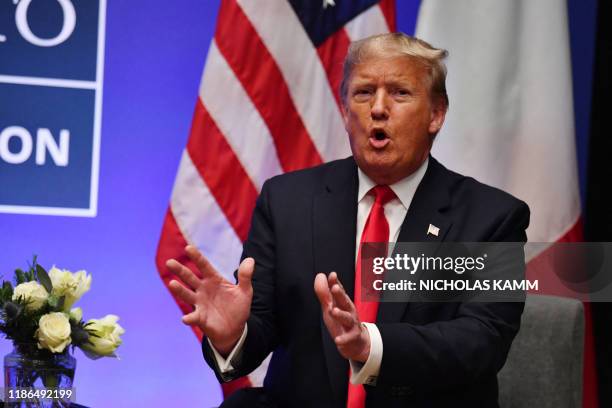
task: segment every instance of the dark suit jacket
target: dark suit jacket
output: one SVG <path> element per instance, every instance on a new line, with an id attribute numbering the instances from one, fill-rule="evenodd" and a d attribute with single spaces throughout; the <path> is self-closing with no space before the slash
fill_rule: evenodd
<path id="1" fill-rule="evenodd" d="M 339 354 L 323 322 L 319 303 L 312 289 L 316 273 L 335 271 L 352 298 L 354 287 L 355 252 L 358 176 L 354 158 L 348 158 L 309 169 L 274 177 L 265 183 L 257 202 L 248 239 L 244 246 L 243 257 L 254 257 L 256 265 L 253 281 L 254 295 L 243 352 L 233 363 L 235 370 L 220 376 L 208 344 L 203 342 L 204 356 L 221 381 L 228 381 L 253 371 L 270 352 L 274 352 L 264 384 L 267 397 L 281 406 L 346 407 L 349 364 Z M 383 357 L 376 387 L 366 386 L 368 406 L 399 407 L 497 407 L 497 373 L 504 364 L 510 345 L 519 328 L 523 303 L 380 303 L 377 322 L 383 341 Z M 399 242 L 417 242 L 429 240 L 475 242 L 497 241 L 525 242 L 530 210 L 527 205 L 506 193 L 450 171 L 430 157 L 428 169 L 416 192 L 400 231 Z M 441 228 L 438 237 L 427 233 L 429 223 Z"/>

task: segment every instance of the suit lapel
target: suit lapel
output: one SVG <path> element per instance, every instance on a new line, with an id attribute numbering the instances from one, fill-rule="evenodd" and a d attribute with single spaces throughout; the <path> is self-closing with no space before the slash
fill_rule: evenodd
<path id="1" fill-rule="evenodd" d="M 450 196 L 448 182 L 446 175 L 447 170 L 430 155 L 428 168 L 416 191 L 405 218 L 402 224 L 397 242 L 442 242 L 452 225 L 452 220 L 443 213 L 450 203 Z M 377 317 L 377 322 L 400 322 L 409 303 L 403 302 L 386 302 L 382 301 L 379 306 Z M 431 226 L 439 229 L 438 234 L 428 233 Z"/>
<path id="2" fill-rule="evenodd" d="M 350 158 L 339 162 L 337 166 L 330 166 L 326 175 L 323 190 L 313 198 L 313 241 L 315 273 L 335 271 L 350 297 L 353 298 L 354 288 L 355 246 L 357 206 L 357 171 L 354 159 Z M 348 362 L 342 358 L 329 334 L 321 316 L 321 330 L 323 346 L 331 385 L 336 399 L 340 402 L 345 402 L 348 379 Z"/>

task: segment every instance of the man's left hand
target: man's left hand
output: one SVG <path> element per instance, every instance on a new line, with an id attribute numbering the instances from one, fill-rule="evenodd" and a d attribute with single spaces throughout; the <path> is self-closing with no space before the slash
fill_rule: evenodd
<path id="1" fill-rule="evenodd" d="M 322 273 L 317 274 L 314 284 L 314 290 L 321 304 L 324 322 L 341 355 L 348 359 L 364 363 L 367 361 L 370 351 L 370 339 L 367 329 L 363 327 L 360 321 L 354 304 L 346 293 L 335 272 L 331 272 L 328 277 Z"/>

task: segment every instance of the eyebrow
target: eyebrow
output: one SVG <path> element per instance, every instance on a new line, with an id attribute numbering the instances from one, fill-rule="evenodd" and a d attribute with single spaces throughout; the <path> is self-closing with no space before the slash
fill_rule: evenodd
<path id="1" fill-rule="evenodd" d="M 400 86 L 415 87 L 415 84 L 407 78 L 402 78 L 399 77 L 395 78 L 389 78 L 385 79 L 384 84 L 392 86 Z M 375 82 L 375 78 L 360 77 L 362 78 L 354 78 L 351 82 L 353 86 L 364 86 L 369 85 Z"/>

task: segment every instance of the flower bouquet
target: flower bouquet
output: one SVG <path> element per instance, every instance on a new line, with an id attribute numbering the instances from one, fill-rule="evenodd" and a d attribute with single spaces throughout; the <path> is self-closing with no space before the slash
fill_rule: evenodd
<path id="1" fill-rule="evenodd" d="M 86 356 L 95 359 L 106 356 L 116 357 L 115 350 L 122 344 L 121 336 L 125 331 L 117 322 L 118 316 L 108 315 L 101 319 L 83 320 L 81 307 L 73 308 L 74 303 L 91 287 L 91 276 L 84 271 L 72 272 L 52 267 L 48 272 L 36 262 L 36 256 L 27 271 L 16 269 L 13 283 L 4 280 L 0 289 L 0 330 L 5 337 L 13 341 L 14 350 L 4 358 L 5 401 L 12 401 L 11 406 L 41 406 L 58 407 L 69 406 L 72 395 L 72 383 L 77 362 L 69 352 L 69 346 L 80 348 Z"/>

